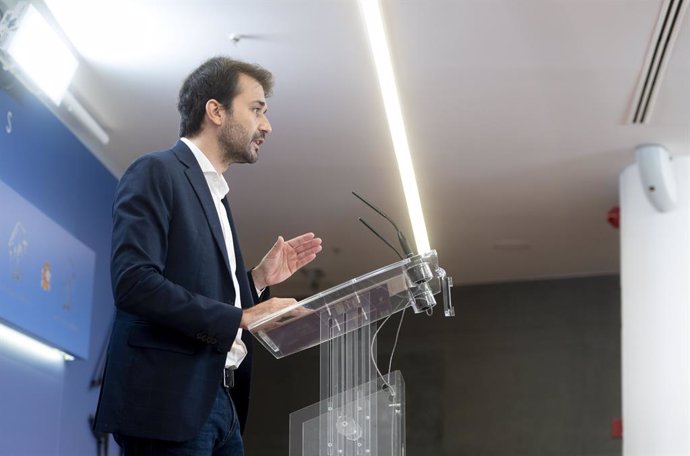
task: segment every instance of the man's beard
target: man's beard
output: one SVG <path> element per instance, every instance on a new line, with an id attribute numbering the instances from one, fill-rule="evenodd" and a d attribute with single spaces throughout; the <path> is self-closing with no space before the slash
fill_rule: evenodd
<path id="1" fill-rule="evenodd" d="M 221 128 L 219 140 L 223 153 L 223 162 L 228 165 L 235 163 L 255 163 L 258 158 L 258 153 L 254 152 L 252 146 L 256 136 L 252 136 L 249 132 L 240 125 L 233 122 L 229 121 Z"/>

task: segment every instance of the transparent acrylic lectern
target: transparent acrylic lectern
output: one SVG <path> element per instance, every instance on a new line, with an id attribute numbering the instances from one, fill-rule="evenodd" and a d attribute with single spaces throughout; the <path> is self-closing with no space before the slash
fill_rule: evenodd
<path id="1" fill-rule="evenodd" d="M 436 303 L 434 295 L 443 292 L 446 316 L 454 316 L 454 311 L 450 301 L 450 289 L 452 281 L 438 264 L 436 252 L 432 251 L 419 255 L 415 255 L 342 284 L 315 295 L 254 323 L 248 330 L 278 359 L 317 345 L 321 347 L 321 401 L 291 414 L 290 419 L 290 456 L 403 456 L 405 445 L 405 402 L 404 381 L 399 371 L 382 374 L 375 361 L 376 322 L 411 306 L 416 313 L 425 312 L 430 313 Z"/>

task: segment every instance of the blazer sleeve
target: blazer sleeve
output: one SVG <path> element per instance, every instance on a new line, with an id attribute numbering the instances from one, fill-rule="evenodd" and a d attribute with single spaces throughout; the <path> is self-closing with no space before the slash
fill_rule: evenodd
<path id="1" fill-rule="evenodd" d="M 254 304 L 266 301 L 270 298 L 270 287 L 264 288 L 260 294 L 257 292 L 257 288 L 254 283 L 252 274 L 251 273 L 252 270 L 248 270 L 247 273 L 248 280 Z"/>
<path id="2" fill-rule="evenodd" d="M 115 303 L 119 309 L 143 318 L 152 323 L 167 327 L 190 337 L 215 345 L 219 352 L 230 350 L 240 324 L 242 310 L 226 303 L 191 291 L 185 287 L 168 279 L 164 274 L 168 249 L 168 237 L 173 217 L 173 212 L 176 182 L 164 159 L 146 155 L 132 164 L 120 181 L 113 208 L 113 228 L 111 274 Z M 198 265 L 188 264 L 191 275 Z"/>

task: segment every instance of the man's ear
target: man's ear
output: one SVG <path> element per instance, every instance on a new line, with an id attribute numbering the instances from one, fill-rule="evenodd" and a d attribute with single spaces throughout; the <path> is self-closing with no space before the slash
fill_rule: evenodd
<path id="1" fill-rule="evenodd" d="M 209 99 L 205 105 L 206 115 L 210 122 L 219 127 L 222 123 L 224 107 L 215 99 Z"/>

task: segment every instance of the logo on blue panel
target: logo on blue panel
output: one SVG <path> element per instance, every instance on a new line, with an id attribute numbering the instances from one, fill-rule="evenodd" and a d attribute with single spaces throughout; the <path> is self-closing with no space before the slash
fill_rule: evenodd
<path id="1" fill-rule="evenodd" d="M 11 233 L 8 244 L 11 268 L 11 276 L 16 281 L 20 281 L 23 275 L 22 266 L 22 261 L 26 254 L 29 244 L 27 237 L 26 231 L 21 222 L 17 222 L 14 227 Z"/>

